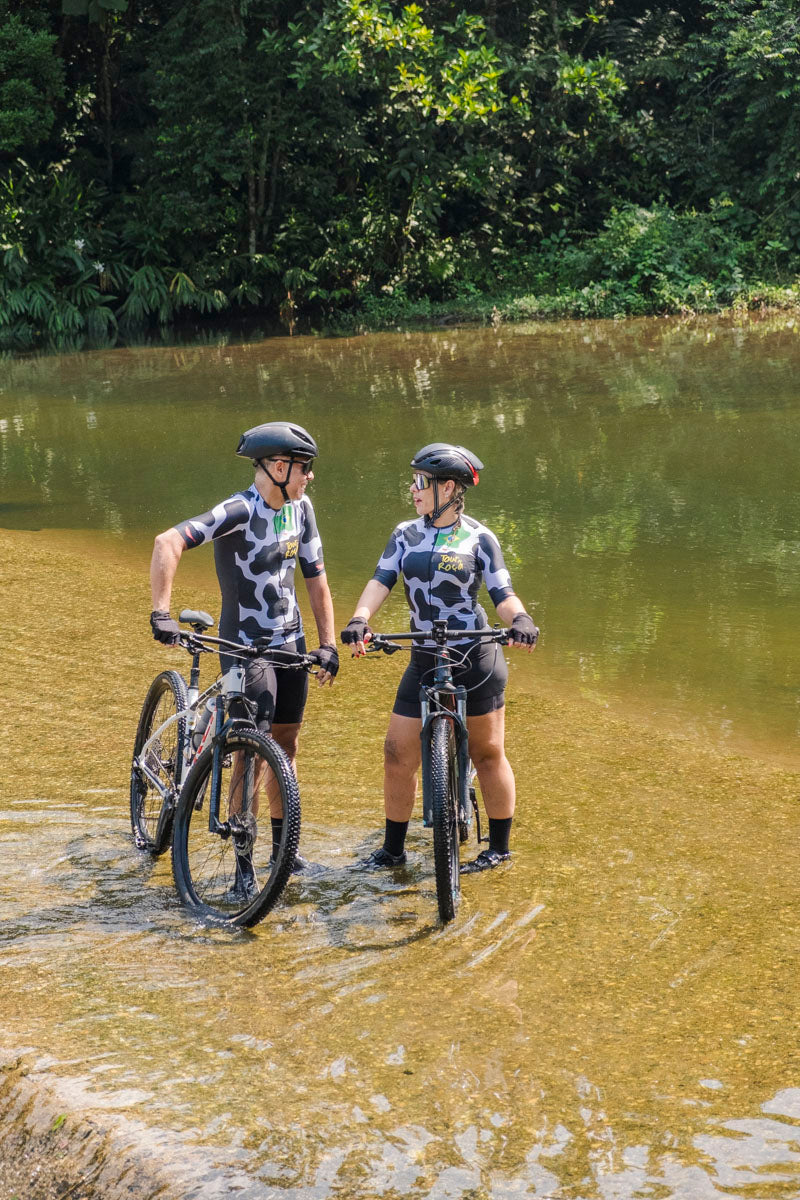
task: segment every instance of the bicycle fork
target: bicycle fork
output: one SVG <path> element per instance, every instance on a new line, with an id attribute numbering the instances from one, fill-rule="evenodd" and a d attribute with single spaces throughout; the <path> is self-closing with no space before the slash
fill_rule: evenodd
<path id="1" fill-rule="evenodd" d="M 225 751 L 225 731 L 232 722 L 225 719 L 226 705 L 230 707 L 231 702 L 239 701 L 249 710 L 252 704 L 245 698 L 245 669 L 243 664 L 233 664 L 223 678 L 221 685 L 221 696 L 217 697 L 214 725 L 213 751 L 208 822 L 209 832 L 220 835 L 224 840 L 233 835 L 236 842 L 235 830 L 231 826 L 231 820 L 220 822 L 222 779 Z M 246 822 L 257 782 L 254 763 L 248 755 L 243 764 L 242 777 L 239 783 L 243 800 L 240 816 Z"/>
<path id="2" fill-rule="evenodd" d="M 461 686 L 454 686 L 452 692 L 455 707 L 449 710 L 438 707 L 431 712 L 430 701 L 424 688 L 420 691 L 422 726 L 421 730 L 422 764 L 423 826 L 432 827 L 431 784 L 431 758 L 430 749 L 434 718 L 444 716 L 452 723 L 455 740 L 458 769 L 458 823 L 470 824 L 472 816 L 472 807 L 470 803 L 468 774 L 469 758 L 466 718 L 466 690 Z"/>

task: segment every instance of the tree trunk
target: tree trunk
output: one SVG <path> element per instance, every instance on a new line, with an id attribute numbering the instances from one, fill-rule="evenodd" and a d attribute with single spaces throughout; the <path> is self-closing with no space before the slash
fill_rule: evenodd
<path id="1" fill-rule="evenodd" d="M 113 182 L 112 92 L 111 74 L 110 38 L 108 30 L 108 18 L 104 17 L 100 23 L 101 51 L 101 60 L 99 85 L 102 127 L 102 135 L 105 163 L 105 174 L 107 185 L 111 186 Z"/>
<path id="2" fill-rule="evenodd" d="M 281 163 L 281 150 L 280 145 L 276 145 L 273 155 L 270 169 L 269 188 L 269 196 L 263 222 L 263 236 L 265 240 L 272 218 L 276 201 L 278 177 Z"/>

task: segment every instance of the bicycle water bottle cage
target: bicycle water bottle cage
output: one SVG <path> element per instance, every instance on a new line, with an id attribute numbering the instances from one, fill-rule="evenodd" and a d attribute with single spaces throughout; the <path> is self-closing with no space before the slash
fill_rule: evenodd
<path id="1" fill-rule="evenodd" d="M 214 626 L 214 619 L 209 614 L 202 610 L 195 610 L 183 609 L 179 615 L 179 622 L 191 625 L 196 632 L 201 633 Z"/>

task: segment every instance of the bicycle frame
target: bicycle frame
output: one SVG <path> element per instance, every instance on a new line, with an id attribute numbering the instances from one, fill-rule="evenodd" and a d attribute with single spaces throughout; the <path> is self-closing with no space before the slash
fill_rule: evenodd
<path id="1" fill-rule="evenodd" d="M 177 800 L 181 785 L 192 765 L 213 736 L 215 743 L 221 734 L 226 722 L 226 714 L 233 700 L 245 700 L 244 684 L 245 668 L 241 662 L 233 664 L 226 673 L 201 692 L 199 688 L 200 656 L 207 648 L 206 643 L 234 651 L 254 653 L 253 649 L 222 639 L 196 633 L 192 635 L 183 635 L 186 639 L 182 644 L 192 652 L 192 661 L 187 691 L 188 703 L 186 707 L 175 713 L 153 731 L 134 762 L 134 767 L 139 770 L 158 793 L 162 801 Z M 161 779 L 151 771 L 147 764 L 148 751 L 169 727 L 186 717 L 186 732 L 178 787 L 165 786 Z M 215 698 L 213 719 L 209 720 L 199 744 L 195 747 L 193 739 L 198 715 L 204 702 Z M 222 771 L 216 757 L 212 775 L 212 800 L 210 818 L 217 819 L 219 808 L 219 779 Z M 209 824 L 210 831 L 215 831 L 215 825 Z"/>

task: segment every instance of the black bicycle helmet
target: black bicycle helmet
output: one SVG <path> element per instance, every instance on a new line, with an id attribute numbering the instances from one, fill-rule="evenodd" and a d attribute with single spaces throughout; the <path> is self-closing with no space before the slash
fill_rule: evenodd
<path id="1" fill-rule="evenodd" d="M 417 452 L 411 463 L 412 468 L 428 473 L 433 479 L 454 480 L 466 486 L 476 486 L 479 481 L 478 473 L 485 466 L 478 458 L 463 446 L 437 442 L 427 445 Z"/>
<path id="2" fill-rule="evenodd" d="M 318 448 L 316 442 L 304 428 L 291 422 L 273 421 L 256 426 L 242 434 L 236 450 L 237 455 L 255 460 L 274 456 L 285 455 L 293 459 L 309 459 L 318 457 Z"/>

